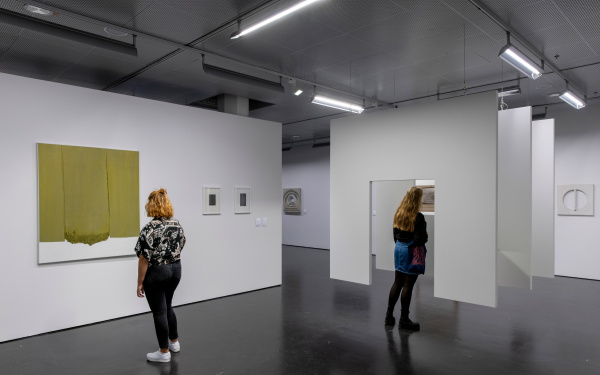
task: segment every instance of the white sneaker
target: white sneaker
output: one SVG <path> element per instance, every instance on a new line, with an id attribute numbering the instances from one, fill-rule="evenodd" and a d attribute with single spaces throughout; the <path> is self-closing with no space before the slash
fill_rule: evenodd
<path id="1" fill-rule="evenodd" d="M 176 353 L 180 351 L 180 346 L 179 341 L 175 342 L 173 342 L 169 340 L 169 347 L 170 351 L 174 352 Z"/>
<path id="2" fill-rule="evenodd" d="M 164 362 L 162 363 L 170 362 L 171 358 L 171 352 L 163 353 L 159 350 L 157 351 L 152 353 L 148 353 L 147 356 L 147 360 L 153 362 Z"/>

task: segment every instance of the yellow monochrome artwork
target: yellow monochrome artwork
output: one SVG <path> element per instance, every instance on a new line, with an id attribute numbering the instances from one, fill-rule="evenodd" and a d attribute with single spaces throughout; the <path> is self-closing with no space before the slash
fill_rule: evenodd
<path id="1" fill-rule="evenodd" d="M 39 263 L 48 263 L 75 260 L 99 258 L 132 254 L 132 250 L 140 230 L 139 181 L 139 152 L 130 151 L 38 143 L 38 193 L 39 215 Z"/>

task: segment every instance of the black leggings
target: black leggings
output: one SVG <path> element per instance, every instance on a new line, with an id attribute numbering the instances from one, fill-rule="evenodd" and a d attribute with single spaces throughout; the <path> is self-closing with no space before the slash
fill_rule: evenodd
<path id="1" fill-rule="evenodd" d="M 181 265 L 179 260 L 178 262 L 157 266 L 153 266 L 148 268 L 143 284 L 147 301 L 153 314 L 155 329 L 160 349 L 168 349 L 168 339 L 174 340 L 178 338 L 176 315 L 171 305 L 174 292 L 180 282 L 181 274 Z"/>
<path id="2" fill-rule="evenodd" d="M 388 313 L 391 314 L 401 294 L 401 317 L 408 318 L 409 312 L 409 308 L 411 300 L 413 288 L 416 282 L 418 275 L 408 274 L 399 271 L 395 271 L 395 281 L 390 290 L 388 306 Z"/>

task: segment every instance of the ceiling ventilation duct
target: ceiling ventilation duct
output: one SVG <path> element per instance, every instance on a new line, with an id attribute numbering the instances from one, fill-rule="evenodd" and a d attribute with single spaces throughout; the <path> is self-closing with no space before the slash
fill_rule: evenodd
<path id="1" fill-rule="evenodd" d="M 215 66 L 207 64 L 203 64 L 203 69 L 206 74 L 214 76 L 220 78 L 237 82 L 238 83 L 249 85 L 261 88 L 275 91 L 280 93 L 284 93 L 284 87 L 280 83 L 267 80 L 225 69 Z"/>

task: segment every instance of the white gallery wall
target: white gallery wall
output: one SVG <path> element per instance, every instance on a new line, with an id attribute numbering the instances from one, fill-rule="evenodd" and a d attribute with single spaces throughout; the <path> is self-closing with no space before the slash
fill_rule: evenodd
<path id="1" fill-rule="evenodd" d="M 333 120 L 331 127 L 331 278 L 367 284 L 371 282 L 371 265 L 369 227 L 370 219 L 370 181 L 387 180 L 434 179 L 436 184 L 436 236 L 434 296 L 495 307 L 497 302 L 496 268 L 497 142 L 498 132 L 497 93 L 489 92 L 480 94 Z M 468 242 L 477 245 L 465 247 L 465 231 L 468 226 Z M 456 272 L 470 263 L 469 272 Z"/>
<path id="2" fill-rule="evenodd" d="M 175 217 L 181 221 L 188 241 L 182 255 L 183 277 L 173 303 L 179 305 L 281 284 L 281 124 L 265 121 L 8 75 L 0 74 L 0 102 L 2 106 L 2 133 L 0 148 L 4 216 L 0 217 L 0 234 L 3 239 L 3 257 L 4 271 L 0 273 L 0 342 L 17 338 L 149 311 L 147 301 L 136 297 L 137 260 L 135 256 L 42 265 L 38 265 L 37 165 L 36 142 L 140 151 L 140 205 L 141 227 L 147 222 L 143 208 L 147 196 L 154 189 L 162 187 L 167 189 L 175 210 Z M 202 216 L 202 185 L 221 186 L 221 215 Z M 234 188 L 239 185 L 252 187 L 252 214 L 234 215 Z M 255 227 L 256 217 L 267 217 L 268 227 Z"/>
<path id="3" fill-rule="evenodd" d="M 330 249 L 330 198 L 329 194 L 330 184 L 329 147 L 312 148 L 312 145 L 293 146 L 290 151 L 283 152 L 282 161 L 282 188 L 301 188 L 302 200 L 302 213 L 294 215 L 282 213 L 283 232 L 282 236 L 283 244 L 287 245 L 325 249 Z"/>
<path id="4" fill-rule="evenodd" d="M 532 231 L 532 144 L 531 107 L 523 107 L 498 112 L 498 204 L 497 273 L 498 285 L 503 286 L 531 289 L 532 285 L 531 261 Z"/>
<path id="5" fill-rule="evenodd" d="M 555 179 L 556 185 L 578 184 L 595 184 L 595 199 L 594 216 L 555 216 L 555 253 L 556 257 L 555 266 L 556 275 L 600 280 L 600 207 L 598 194 L 600 185 L 600 103 L 596 100 L 583 109 L 576 110 L 566 105 L 551 107 L 547 117 L 555 118 Z"/>

